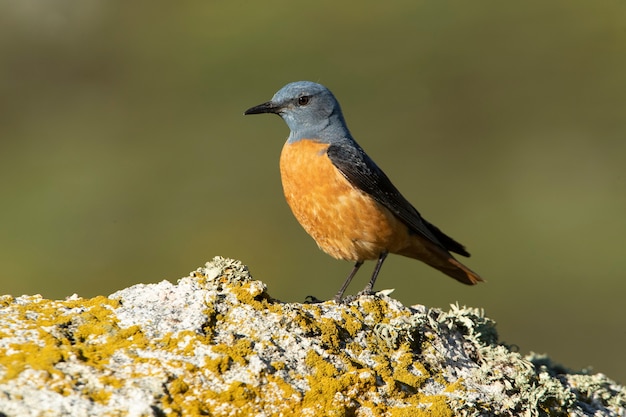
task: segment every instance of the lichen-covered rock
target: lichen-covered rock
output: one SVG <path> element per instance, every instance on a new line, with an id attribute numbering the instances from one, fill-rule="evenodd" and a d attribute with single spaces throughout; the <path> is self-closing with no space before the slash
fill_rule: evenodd
<path id="1" fill-rule="evenodd" d="M 105 297 L 85 299 L 74 296 L 62 301 L 45 300 L 38 296 L 0 297 L 0 416 L 342 416 L 533 416 L 537 415 L 606 416 L 626 416 L 626 390 L 601 374 L 573 373 L 552 364 L 546 357 L 524 357 L 498 342 L 494 324 L 478 310 L 453 306 L 449 312 L 419 306 L 406 307 L 384 294 L 360 297 L 345 306 L 330 302 L 314 304 L 286 304 L 270 298 L 263 283 L 253 280 L 242 263 L 218 257 L 174 285 L 166 281 L 157 284 L 137 285 Z"/>

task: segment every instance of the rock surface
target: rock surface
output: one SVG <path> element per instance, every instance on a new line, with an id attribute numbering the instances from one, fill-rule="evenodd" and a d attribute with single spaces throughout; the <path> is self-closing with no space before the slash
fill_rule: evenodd
<path id="1" fill-rule="evenodd" d="M 538 416 L 626 416 L 626 389 L 601 374 L 576 373 L 553 364 L 548 358 L 534 355 L 524 357 L 498 341 L 494 324 L 480 310 L 453 306 L 449 312 L 420 306 L 407 307 L 386 295 L 363 296 L 344 306 L 331 302 L 312 304 L 286 304 L 270 298 L 262 281 L 254 281 L 240 262 L 218 257 L 174 285 L 169 282 L 147 285 L 139 284 L 108 296 L 85 299 L 73 296 L 63 301 L 46 300 L 38 296 L 0 297 L 0 416 L 343 416 Z"/>

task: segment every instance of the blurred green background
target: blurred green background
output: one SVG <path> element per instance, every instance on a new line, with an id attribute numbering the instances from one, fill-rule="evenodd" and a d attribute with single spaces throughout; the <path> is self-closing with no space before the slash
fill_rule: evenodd
<path id="1" fill-rule="evenodd" d="M 444 307 L 453 302 L 482 308 L 498 322 L 502 341 L 518 345 L 521 352 L 545 352 L 569 368 L 588 367 L 626 383 L 624 348 L 626 340 L 626 5 L 623 1 L 592 2 L 579 0 L 508 2 L 493 1 L 303 2 L 268 0 L 261 2 L 158 2 L 15 0 L 0 3 L 0 292 L 14 295 L 39 293 L 49 298 L 109 294 L 128 285 L 181 278 L 218 254 L 246 262 L 254 276 L 268 284 L 270 294 L 285 301 L 302 301 L 308 294 L 331 299 L 352 266 L 324 255 L 294 220 L 282 196 L 278 167 L 278 155 L 289 130 L 277 116 L 242 116 L 243 110 L 267 100 L 286 82 L 307 79 L 325 84 L 338 96 L 353 135 L 426 218 L 466 245 L 474 256 L 466 262 L 489 281 L 470 289 L 413 260 L 391 256 L 383 269 L 377 288 L 396 288 L 395 296 L 405 303 Z M 369 262 L 349 289 L 352 294 L 364 287 L 373 265 Z"/>

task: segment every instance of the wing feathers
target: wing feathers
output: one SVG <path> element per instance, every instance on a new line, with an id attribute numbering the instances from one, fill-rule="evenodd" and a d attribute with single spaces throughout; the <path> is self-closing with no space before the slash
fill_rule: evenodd
<path id="1" fill-rule="evenodd" d="M 333 144 L 327 149 L 327 154 L 331 161 L 335 165 L 351 184 L 370 195 L 378 202 L 387 208 L 406 224 L 413 232 L 417 233 L 444 249 L 465 256 L 470 256 L 462 245 L 442 232 L 438 228 L 422 218 L 418 211 L 406 200 L 385 174 L 367 155 L 356 143 L 352 142 L 348 146 L 340 144 Z"/>

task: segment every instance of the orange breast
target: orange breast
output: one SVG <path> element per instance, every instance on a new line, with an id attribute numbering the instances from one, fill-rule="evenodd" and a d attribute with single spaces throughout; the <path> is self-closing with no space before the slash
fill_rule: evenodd
<path id="1" fill-rule="evenodd" d="M 354 261 L 377 259 L 381 252 L 397 253 L 410 246 L 411 242 L 407 227 L 402 223 L 387 209 L 375 201 L 367 194 L 354 188 L 334 166 L 325 152 L 329 145 L 312 140 L 304 139 L 291 144 L 286 143 L 282 151 L 280 161 L 280 170 L 285 197 L 296 218 L 303 227 L 313 238 L 322 250 L 335 258 Z"/>

